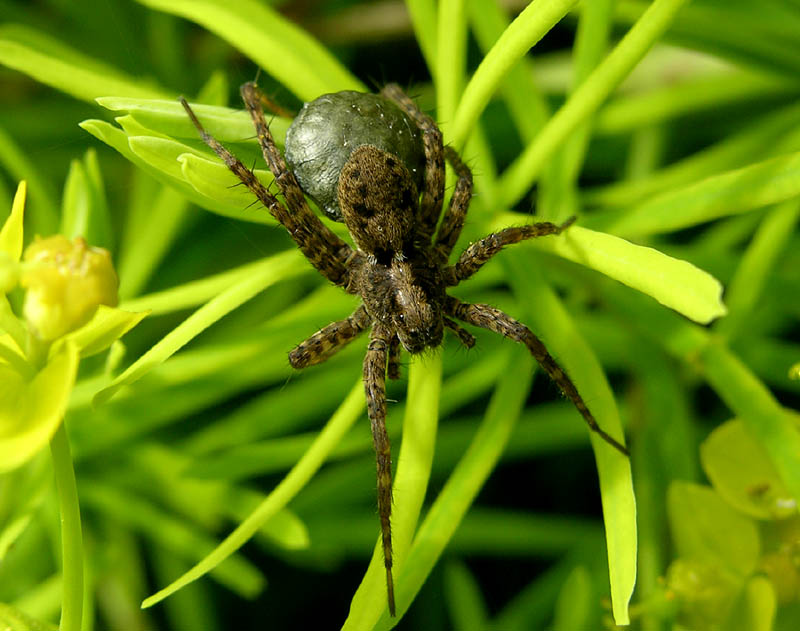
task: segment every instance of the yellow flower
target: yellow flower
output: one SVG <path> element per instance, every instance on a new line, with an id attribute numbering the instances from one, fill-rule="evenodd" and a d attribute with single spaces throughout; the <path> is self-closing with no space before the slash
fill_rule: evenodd
<path id="1" fill-rule="evenodd" d="M 37 238 L 25 251 L 23 258 L 24 264 L 20 284 L 27 289 L 23 311 L 30 328 L 41 340 L 52 341 L 86 324 L 95 313 L 99 305 L 115 306 L 117 302 L 118 281 L 109 252 L 101 248 L 92 247 L 80 236 L 71 241 L 60 234 L 43 239 Z"/>

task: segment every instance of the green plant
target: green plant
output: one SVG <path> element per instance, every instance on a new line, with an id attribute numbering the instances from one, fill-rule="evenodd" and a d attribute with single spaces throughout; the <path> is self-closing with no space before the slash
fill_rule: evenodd
<path id="1" fill-rule="evenodd" d="M 525 319 L 564 363 L 602 425 L 618 433 L 622 418 L 633 453 L 630 463 L 594 440 L 607 539 L 594 519 L 555 514 L 573 508 L 570 497 L 596 498 L 592 471 L 580 466 L 587 433 L 566 402 L 526 405 L 533 368 L 525 354 L 481 336 L 478 361 L 450 347 L 411 364 L 408 390 L 389 416 L 397 463 L 395 510 L 398 609 L 412 625 L 436 628 L 446 610 L 456 628 L 596 628 L 602 617 L 599 594 L 610 596 L 613 618 L 624 625 L 638 567 L 633 623 L 650 630 L 684 623 L 687 613 L 658 579 L 709 542 L 676 535 L 673 558 L 664 526 L 668 483 L 699 478 L 698 441 L 733 413 L 791 501 L 800 497 L 800 437 L 795 416 L 784 407 L 799 391 L 788 370 L 800 357 L 797 344 L 800 163 L 796 75 L 800 60 L 798 10 L 796 3 L 701 0 L 607 1 L 535 0 L 511 23 L 494 3 L 482 0 L 405 3 L 431 79 L 417 86 L 421 106 L 435 111 L 447 141 L 462 149 L 476 172 L 476 192 L 464 240 L 529 218 L 531 187 L 536 184 L 536 216 L 556 221 L 580 214 L 568 237 L 506 253 L 465 289 L 464 297 L 493 303 Z M 8 19 L 28 25 L 0 25 L 0 63 L 103 110 L 100 114 L 48 90 L 6 101 L 0 113 L 0 161 L 12 177 L 29 181 L 31 233 L 53 234 L 77 208 L 98 206 L 97 171 L 88 161 L 72 166 L 60 214 L 54 191 L 81 136 L 75 123 L 116 151 L 97 146 L 110 198 L 109 247 L 117 256 L 123 309 L 151 314 L 104 363 L 87 361 L 74 388 L 66 419 L 74 451 L 88 554 L 87 629 L 96 618 L 109 628 L 142 629 L 166 614 L 168 628 L 228 628 L 230 610 L 218 613 L 205 572 L 240 597 L 256 597 L 266 583 L 255 561 L 267 555 L 268 593 L 282 594 L 265 615 L 287 627 L 320 601 L 328 627 L 339 623 L 356 586 L 345 628 L 390 628 L 377 553 L 365 576 L 329 599 L 315 571 L 294 583 L 273 561 L 324 568 L 367 556 L 376 538 L 371 457 L 359 380 L 359 348 L 290 381 L 284 352 L 316 328 L 353 310 L 352 300 L 321 284 L 269 218 L 202 147 L 177 100 L 178 91 L 197 92 L 197 112 L 212 134 L 251 161 L 257 154 L 248 117 L 228 105 L 228 77 L 251 79 L 256 65 L 242 62 L 227 44 L 172 15 L 203 25 L 265 70 L 262 86 L 293 105 L 328 91 L 364 88 L 364 82 L 304 30 L 259 1 L 120 1 L 89 9 L 52 2 L 51 10 L 80 24 L 56 42 L 49 15 L 6 0 Z M 52 619 L 60 605 L 58 555 L 36 553 L 56 538 L 47 462 L 40 457 L 0 480 L 0 600 L 40 619 Z M 366 8 L 344 4 L 298 18 L 325 39 L 348 32 L 335 46 L 339 58 L 356 66 L 359 31 L 343 29 L 366 22 Z M 769 571 L 736 606 L 761 624 L 796 625 L 799 607 L 782 593 L 777 613 L 766 606 L 777 581 Z M 499 597 L 483 584 L 474 555 L 495 555 L 527 576 Z M 517 484 L 512 511 L 474 499 L 488 478 Z M 653 50 L 639 75 L 632 71 L 661 36 L 733 63 L 725 66 L 673 48 Z M 558 23 L 555 33 L 571 47 L 549 55 L 524 55 Z M 523 485 L 558 498 L 554 510 L 532 508 Z M 690 532 L 700 521 L 672 500 L 669 518 Z M 178 583 L 146 600 L 149 606 L 167 595 L 162 609 L 138 611 L 140 599 L 182 574 Z M 560 559 L 531 582 L 524 558 Z M 35 624 L 4 608 L 0 619 L 27 629 Z M 10 71 L 1 78 L 29 90 L 30 82 Z M 717 277 L 726 285 L 727 316 L 704 328 L 724 313 Z M 289 121 L 276 117 L 271 128 L 280 141 Z M 11 194 L 0 182 L 0 208 L 11 208 Z M 521 468 L 548 453 L 537 472 Z M 427 597 L 443 584 L 445 599 Z M 253 536 L 259 548 L 238 549 Z"/>

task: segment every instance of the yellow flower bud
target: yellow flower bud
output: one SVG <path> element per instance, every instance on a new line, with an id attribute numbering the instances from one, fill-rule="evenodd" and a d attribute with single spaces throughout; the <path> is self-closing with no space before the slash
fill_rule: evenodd
<path id="1" fill-rule="evenodd" d="M 115 306 L 117 302 L 118 281 L 109 252 L 101 248 L 90 247 L 82 236 L 70 241 L 60 234 L 43 239 L 37 238 L 25 251 L 23 258 L 25 263 L 20 284 L 27 289 L 23 308 L 25 317 L 33 332 L 42 340 L 52 341 L 86 324 L 92 318 L 99 304 Z"/>

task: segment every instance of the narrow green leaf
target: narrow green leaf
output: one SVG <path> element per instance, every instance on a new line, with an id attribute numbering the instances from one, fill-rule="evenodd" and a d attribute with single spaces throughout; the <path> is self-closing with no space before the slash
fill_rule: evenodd
<path id="1" fill-rule="evenodd" d="M 54 625 L 34 619 L 23 612 L 7 604 L 0 603 L 0 624 L 4 631 L 58 631 Z"/>
<path id="2" fill-rule="evenodd" d="M 715 330 L 727 339 L 741 332 L 762 297 L 763 289 L 773 272 L 775 264 L 792 234 L 800 216 L 800 204 L 797 199 L 792 199 L 769 211 L 760 224 L 745 252 L 727 289 L 726 298 L 731 312 L 729 316 L 716 324 Z"/>
<path id="3" fill-rule="evenodd" d="M 513 287 L 527 309 L 532 330 L 542 337 L 551 353 L 565 370 L 592 411 L 598 423 L 606 432 L 620 440 L 623 435 L 619 414 L 613 394 L 597 358 L 574 324 L 571 317 L 552 290 L 546 284 L 524 251 L 510 251 L 504 255 Z M 617 624 L 628 624 L 628 604 L 635 584 L 637 547 L 636 509 L 630 461 L 598 437 L 594 432 L 589 432 L 598 470 L 608 553 L 609 573 L 613 616 Z"/>
<path id="4" fill-rule="evenodd" d="M 486 55 L 465 88 L 456 112 L 450 138 L 451 143 L 458 147 L 463 146 L 493 94 L 514 64 L 552 28 L 576 4 L 578 0 L 537 0 L 526 7 L 509 26 Z"/>
<path id="5" fill-rule="evenodd" d="M 488 625 L 488 609 L 483 597 L 479 584 L 466 565 L 462 561 L 448 563 L 445 567 L 444 573 L 445 595 L 453 625 L 454 631 L 484 631 Z"/>
<path id="6" fill-rule="evenodd" d="M 661 303 L 698 322 L 705 324 L 728 313 L 722 301 L 722 285 L 708 273 L 685 261 L 671 257 L 655 249 L 637 245 L 615 236 L 586 229 L 580 226 L 572 226 L 564 234 L 551 238 L 542 238 L 533 242 L 535 246 L 596 270 L 626 285 L 651 296 Z M 503 216 L 503 225 L 509 225 L 510 216 Z"/>
<path id="7" fill-rule="evenodd" d="M 80 123 L 79 126 L 100 140 L 116 150 L 135 165 L 160 182 L 174 188 L 187 198 L 202 208 L 224 215 L 231 211 L 227 205 L 221 205 L 207 197 L 198 193 L 194 188 L 184 181 L 182 174 L 178 177 L 176 170 L 172 165 L 164 161 L 164 156 L 156 156 L 156 161 L 166 166 L 171 175 L 154 166 L 134 153 L 129 146 L 129 139 L 124 131 L 105 121 L 90 119 Z M 193 151 L 190 147 L 183 145 L 184 152 Z M 176 157 L 182 153 L 171 153 Z M 146 155 L 145 147 L 141 148 Z M 180 143 L 175 142 L 171 147 Z"/>
<path id="8" fill-rule="evenodd" d="M 550 158 L 569 134 L 597 108 L 619 84 L 669 26 L 676 14 L 688 0 L 655 0 L 619 43 L 546 124 L 544 128 L 502 176 L 498 190 L 502 191 L 501 206 L 510 207 L 522 198 L 538 177 Z M 468 100 L 468 86 L 458 113 L 456 129 L 464 135 L 474 120 L 465 103 L 472 105 Z M 476 83 L 482 66 L 487 63 L 490 55 L 476 72 L 471 83 Z M 533 2 L 528 8 L 533 9 L 539 4 Z"/>
<path id="9" fill-rule="evenodd" d="M 43 234 L 50 234 L 56 229 L 58 212 L 54 193 L 51 188 L 50 182 L 42 175 L 41 171 L 9 134 L 4 129 L 0 127 L 0 162 L 16 180 L 25 181 L 30 194 L 28 204 L 35 203 L 35 212 L 29 212 L 27 220 L 36 233 Z"/>
<path id="10" fill-rule="evenodd" d="M 198 133 L 178 100 L 124 98 L 115 96 L 96 98 L 96 102 L 108 110 L 127 113 L 144 127 L 168 136 L 199 140 Z M 248 142 L 256 145 L 253 123 L 248 113 L 242 109 L 234 109 L 220 106 L 192 103 L 191 106 L 208 133 L 221 142 Z M 282 145 L 286 130 L 292 121 L 277 116 L 269 118 L 270 130 L 278 143 Z"/>
<path id="11" fill-rule="evenodd" d="M 288 504 L 291 500 L 306 484 L 324 462 L 330 452 L 360 416 L 364 408 L 363 385 L 359 379 L 355 386 L 322 430 L 314 443 L 282 481 L 246 519 L 212 552 L 185 574 L 168 586 L 148 598 L 142 603 L 142 607 L 149 607 L 159 602 L 184 586 L 201 577 L 219 564 L 248 541 L 262 525 Z"/>
<path id="12" fill-rule="evenodd" d="M 229 210 L 223 215 L 251 222 L 276 224 L 275 220 L 260 202 L 253 204 L 256 198 L 224 164 L 217 160 L 186 153 L 177 157 L 183 179 L 201 195 L 217 202 L 216 207 Z M 267 188 L 274 180 L 272 173 L 267 170 L 256 169 L 252 172 Z"/>
<path id="13" fill-rule="evenodd" d="M 90 101 L 101 96 L 111 95 L 144 98 L 165 98 L 169 93 L 147 80 L 131 77 L 86 55 L 82 54 L 41 32 L 19 25 L 5 25 L 0 28 L 0 63 L 31 76 L 38 81 L 85 101 Z"/>
<path id="14" fill-rule="evenodd" d="M 182 347 L 214 323 L 271 285 L 301 273 L 306 269 L 299 251 L 291 250 L 259 262 L 252 275 L 227 288 L 196 311 L 181 324 L 170 332 L 104 389 L 97 393 L 93 402 L 98 405 L 108 400 L 122 387 L 135 382 L 151 370 L 165 361 Z"/>
<path id="15" fill-rule="evenodd" d="M 404 579 L 407 560 L 426 492 L 432 464 L 438 423 L 438 413 L 442 366 L 441 351 L 414 358 L 410 373 L 406 413 L 403 423 L 403 438 L 393 485 L 392 534 L 395 590 L 398 615 L 410 605 L 409 592 L 415 593 L 419 587 L 406 587 Z M 385 570 L 382 543 L 379 535 L 368 570 L 352 599 L 349 615 L 343 626 L 343 630 L 372 628 L 379 619 L 384 620 L 388 617 Z"/>
<path id="16" fill-rule="evenodd" d="M 300 98 L 309 101 L 324 93 L 346 90 L 366 91 L 364 86 L 321 45 L 309 35 L 269 6 L 254 0 L 238 0 L 235 4 L 224 0 L 138 0 L 144 5 L 192 20 L 218 35 L 246 55 Z"/>
<path id="17" fill-rule="evenodd" d="M 24 180 L 19 183 L 12 206 L 11 213 L 6 221 L 0 230 L 0 250 L 6 254 L 14 261 L 19 261 L 21 257 L 23 246 L 23 223 L 27 186 Z"/>
<path id="18" fill-rule="evenodd" d="M 771 631 L 775 628 L 774 624 L 777 611 L 778 600 L 774 587 L 767 576 L 752 576 L 747 582 L 732 610 L 725 625 L 726 631 Z"/>
<path id="19" fill-rule="evenodd" d="M 583 566 L 577 566 L 572 571 L 563 585 L 557 601 L 553 625 L 553 631 L 574 631 L 578 629 L 588 629 L 593 626 L 591 616 L 593 606 L 592 579 L 588 570 Z"/>
<path id="20" fill-rule="evenodd" d="M 395 581 L 398 616 L 405 612 L 429 575 L 501 454 L 527 395 L 533 372 L 533 362 L 526 350 L 515 349 L 510 353 L 509 370 L 501 377 L 483 420 L 470 445 L 427 514 L 415 536 L 412 545 Z M 382 605 L 383 613 L 375 625 L 372 618 L 353 618 L 353 609 L 343 629 L 377 629 L 392 629 L 400 618 L 390 618 Z"/>
<path id="21" fill-rule="evenodd" d="M 71 333 L 67 337 L 79 350 L 83 358 L 103 351 L 133 328 L 147 316 L 148 312 L 132 313 L 103 305 L 100 305 L 92 319 L 86 325 Z"/>
<path id="22" fill-rule="evenodd" d="M 771 204 L 778 203 L 800 195 L 800 152 L 766 160 L 749 166 L 713 176 L 675 191 L 671 191 L 622 212 L 610 214 L 600 219 L 588 219 L 586 223 L 594 228 L 608 231 L 623 236 L 643 236 L 669 232 L 689 227 L 721 217 L 743 213 Z"/>

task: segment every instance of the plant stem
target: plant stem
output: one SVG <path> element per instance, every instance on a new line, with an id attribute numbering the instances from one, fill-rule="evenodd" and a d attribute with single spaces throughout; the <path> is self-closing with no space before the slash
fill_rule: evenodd
<path id="1" fill-rule="evenodd" d="M 83 592 L 83 556 L 80 512 L 75 475 L 69 443 L 64 423 L 62 422 L 50 442 L 57 487 L 61 520 L 62 557 L 63 595 L 60 631 L 80 631 L 82 620 Z"/>

